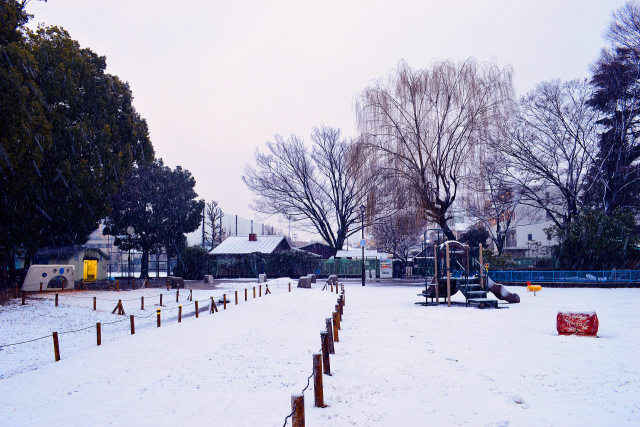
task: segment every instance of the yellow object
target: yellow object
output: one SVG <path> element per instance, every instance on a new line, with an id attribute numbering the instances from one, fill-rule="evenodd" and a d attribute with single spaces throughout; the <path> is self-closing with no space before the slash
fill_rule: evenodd
<path id="1" fill-rule="evenodd" d="M 540 285 L 531 285 L 527 286 L 528 291 L 536 292 L 541 290 L 542 288 L 542 286 Z"/>
<path id="2" fill-rule="evenodd" d="M 98 260 L 84 260 L 84 266 L 83 279 L 85 280 L 92 281 L 97 279 Z"/>

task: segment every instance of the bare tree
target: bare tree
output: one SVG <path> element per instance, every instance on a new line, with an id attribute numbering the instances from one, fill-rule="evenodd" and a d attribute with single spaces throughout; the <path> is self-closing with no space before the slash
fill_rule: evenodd
<path id="1" fill-rule="evenodd" d="M 424 229 L 425 223 L 421 215 L 418 214 L 414 211 L 406 210 L 395 213 L 388 217 L 383 218 L 374 225 L 372 229 L 372 236 L 378 250 L 391 253 L 394 258 L 401 260 L 403 267 L 405 267 L 409 256 L 410 250 L 421 241 L 421 233 Z"/>
<path id="2" fill-rule="evenodd" d="M 506 161 L 499 152 L 494 152 L 486 158 L 478 169 L 475 179 L 470 184 L 470 188 L 475 193 L 475 197 L 469 202 L 468 213 L 480 222 L 489 233 L 490 237 L 497 249 L 498 255 L 502 255 L 507 232 L 526 219 L 523 214 L 516 217 L 516 211 L 522 195 L 516 183 L 510 179 Z"/>
<path id="3" fill-rule="evenodd" d="M 302 139 L 294 135 L 287 139 L 276 135 L 274 142 L 267 142 L 268 151 L 264 153 L 257 151 L 255 155 L 255 166 L 246 165 L 243 181 L 256 195 L 254 210 L 269 215 L 280 215 L 297 222 L 297 226 L 316 231 L 329 246 L 334 253 L 342 247 L 347 236 L 356 233 L 361 229 L 360 206 L 367 203 L 367 198 L 375 183 L 375 178 L 366 171 L 364 163 L 355 161 L 358 157 L 353 150 L 354 145 L 341 138 L 339 129 L 324 126 L 313 130 L 311 151 L 306 147 Z"/>
<path id="4" fill-rule="evenodd" d="M 607 39 L 611 41 L 616 47 L 633 51 L 636 55 L 640 55 L 640 5 L 634 1 L 628 1 L 624 6 L 615 11 L 612 15 L 612 21 L 606 35 Z"/>
<path id="5" fill-rule="evenodd" d="M 512 92 L 510 70 L 501 68 L 493 64 L 478 64 L 475 59 L 471 58 L 457 65 L 447 61 L 434 64 L 430 69 L 413 70 L 405 62 L 401 62 L 386 84 L 379 82 L 365 89 L 357 103 L 358 124 L 365 142 L 370 148 L 369 152 L 378 158 L 387 176 L 401 179 L 414 195 L 426 220 L 438 223 L 449 240 L 455 237 L 447 223 L 451 218 L 450 208 L 455 201 L 462 181 L 466 172 L 466 162 L 473 148 L 482 138 L 483 133 L 491 126 L 506 100 L 510 99 Z"/>
<path id="6" fill-rule="evenodd" d="M 594 160 L 597 149 L 597 133 L 596 129 L 597 113 L 586 104 L 592 92 L 587 82 L 576 80 L 568 82 L 555 81 L 541 83 L 520 101 L 519 109 L 513 121 L 506 131 L 505 137 L 499 141 L 501 151 L 506 154 L 510 176 L 517 184 L 522 195 L 520 200 L 522 204 L 542 209 L 560 231 L 566 231 L 569 223 L 578 212 L 582 204 L 582 197 L 590 186 L 587 173 Z"/>
<path id="7" fill-rule="evenodd" d="M 221 243 L 224 238 L 221 220 L 223 214 L 222 210 L 219 206 L 217 201 L 211 201 L 206 204 L 205 213 L 205 223 L 209 231 L 205 231 L 206 244 L 208 245 L 211 250 L 220 243 Z"/>

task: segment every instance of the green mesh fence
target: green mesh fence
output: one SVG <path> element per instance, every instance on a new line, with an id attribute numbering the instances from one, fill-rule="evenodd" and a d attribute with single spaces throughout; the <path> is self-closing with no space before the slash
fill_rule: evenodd
<path id="1" fill-rule="evenodd" d="M 315 272 L 320 275 L 327 275 L 336 274 L 340 276 L 361 276 L 362 270 L 362 260 L 342 259 L 330 259 L 328 260 L 319 260 L 318 270 Z M 365 270 L 376 270 L 376 277 L 379 277 L 379 264 L 377 259 L 365 260 Z"/>

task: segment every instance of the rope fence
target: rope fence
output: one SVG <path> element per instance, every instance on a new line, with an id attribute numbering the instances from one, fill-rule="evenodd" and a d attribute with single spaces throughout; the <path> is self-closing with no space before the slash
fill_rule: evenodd
<path id="1" fill-rule="evenodd" d="M 341 328 L 341 322 L 343 315 L 345 300 L 344 283 L 339 288 L 337 280 L 333 279 L 328 281 L 321 290 L 328 290 L 332 293 L 340 293 L 332 317 L 325 319 L 326 331 L 321 332 L 321 347 L 318 353 L 313 354 L 313 364 L 312 373 L 307 377 L 306 385 L 299 394 L 291 394 L 291 412 L 284 418 L 283 427 L 285 427 L 290 418 L 293 427 L 304 426 L 304 394 L 310 387 L 312 378 L 314 378 L 314 384 L 315 406 L 323 408 L 327 406 L 324 402 L 322 379 L 323 374 L 331 375 L 329 354 L 335 354 L 334 342 L 339 342 L 338 332 Z M 202 308 L 209 304 L 207 311 L 212 314 L 219 312 L 215 301 L 222 302 L 222 309 L 226 310 L 227 303 L 232 304 L 225 293 L 218 295 L 211 295 L 207 298 L 202 300 L 193 300 L 192 291 L 187 297 L 187 302 L 179 305 L 179 288 L 176 292 L 176 306 L 170 307 L 162 306 L 162 294 L 141 296 L 146 298 L 160 297 L 160 304 L 162 308 L 158 308 L 147 315 L 136 316 L 140 319 L 146 319 L 157 316 L 157 327 L 161 327 L 161 315 L 162 309 L 166 312 L 178 310 L 178 324 L 182 319 L 183 307 L 195 306 L 194 314 L 196 318 L 201 310 L 198 304 L 203 303 Z M 130 321 L 131 334 L 135 334 L 135 315 L 130 315 L 128 319 L 125 317 L 107 322 L 101 322 L 71 330 L 59 332 L 52 332 L 52 334 L 15 343 L 1 344 L 0 349 L 21 345 L 53 337 L 54 357 L 56 362 L 61 359 L 58 335 L 72 334 L 96 328 L 96 342 L 99 347 L 102 342 L 101 332 L 103 326 Z M 108 299 L 89 296 L 77 296 L 65 295 L 65 297 L 78 298 L 93 298 L 95 311 L 95 300 L 117 302 L 116 308 L 113 313 L 120 307 L 119 315 L 125 314 L 121 303 L 139 299 L 139 297 L 127 299 Z M 272 293 L 267 283 L 264 296 Z M 239 300 L 237 291 L 234 291 L 236 306 Z M 262 285 L 259 285 L 259 297 L 263 296 Z M 58 307 L 58 293 L 55 297 L 55 306 Z M 256 287 L 253 286 L 253 297 L 256 298 Z M 247 289 L 244 290 L 245 300 L 247 302 Z M 291 292 L 290 282 L 287 290 Z"/>
<path id="2" fill-rule="evenodd" d="M 284 418 L 283 427 L 286 427 L 288 420 L 291 419 L 292 427 L 303 427 L 305 423 L 304 398 L 304 393 L 309 389 L 311 378 L 314 378 L 314 406 L 322 408 L 328 407 L 324 402 L 323 382 L 322 379 L 323 374 L 331 375 L 330 368 L 329 354 L 335 354 L 334 345 L 334 341 L 338 343 L 338 330 L 340 326 L 345 304 L 345 297 L 344 284 L 341 284 L 341 291 L 337 301 L 336 310 L 332 314 L 332 319 L 326 318 L 326 331 L 321 332 L 321 348 L 318 354 L 313 354 L 313 366 L 311 375 L 307 379 L 307 383 L 300 393 L 291 395 L 291 412 Z M 330 290 L 332 294 L 334 289 L 338 293 L 338 285 L 337 280 L 330 279 L 321 290 Z"/>
<path id="3" fill-rule="evenodd" d="M 0 349 L 17 346 L 49 338 L 53 335 L 54 345 L 54 352 L 56 361 L 60 360 L 59 349 L 58 336 L 68 334 L 76 333 L 90 329 L 96 328 L 98 336 L 100 338 L 102 326 L 124 322 L 130 319 L 131 325 L 131 333 L 134 334 L 134 319 L 147 319 L 153 316 L 160 316 L 161 309 L 159 308 L 147 315 L 131 316 L 107 322 L 102 322 L 66 331 L 58 332 L 43 336 L 18 342 L 4 344 L 0 344 Z M 196 318 L 202 309 L 198 307 L 199 303 L 203 303 L 202 308 L 208 303 L 210 303 L 208 310 L 212 314 L 218 312 L 215 300 L 224 301 L 224 310 L 226 310 L 226 303 L 230 302 L 227 297 L 226 293 L 215 295 L 211 295 L 205 299 L 201 300 L 193 300 L 192 290 L 189 291 L 186 303 L 170 307 L 166 307 L 162 306 L 165 312 L 177 310 L 182 311 L 183 307 L 195 306 L 196 310 L 194 313 Z M 62 294 L 66 297 L 77 298 L 91 298 L 95 301 L 100 300 L 112 302 L 117 302 L 116 308 L 111 312 L 114 313 L 120 308 L 118 315 L 125 314 L 122 306 L 122 302 L 134 301 L 145 297 L 149 298 L 160 297 L 164 294 L 159 294 L 150 296 L 146 295 L 139 297 L 127 299 L 101 299 L 91 296 L 75 296 Z M 265 289 L 264 295 L 272 294 L 267 283 Z M 56 292 L 54 305 L 58 307 L 59 296 Z M 179 288 L 176 292 L 176 303 L 179 303 Z M 262 297 L 262 285 L 259 285 L 260 291 L 259 296 Z M 102 340 L 98 338 L 98 346 Z M 95 304 L 93 310 L 96 311 Z M 160 322 L 158 322 L 158 327 L 160 326 Z"/>

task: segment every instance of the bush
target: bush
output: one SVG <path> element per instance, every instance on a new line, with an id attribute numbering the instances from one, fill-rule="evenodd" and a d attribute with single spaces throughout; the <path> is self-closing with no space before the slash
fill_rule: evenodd
<path id="1" fill-rule="evenodd" d="M 237 255 L 221 255 L 215 256 L 212 265 L 212 270 L 216 277 L 257 277 L 258 274 L 265 273 L 269 277 L 297 277 L 315 272 L 318 267 L 318 257 L 305 251 L 295 250 L 291 250 L 272 254 L 257 253 Z"/>
<path id="2" fill-rule="evenodd" d="M 587 210 L 575 218 L 570 225 L 567 236 L 556 233 L 560 243 L 554 248 L 554 253 L 563 269 L 590 270 L 623 268 L 636 263 L 638 238 L 634 216 L 629 210 L 619 209 L 608 216 L 601 212 L 593 210 Z"/>
<path id="3" fill-rule="evenodd" d="M 177 265 L 174 271 L 174 275 L 191 280 L 199 280 L 203 278 L 205 274 L 208 274 L 209 258 L 207 250 L 199 246 L 194 246 L 183 249 L 179 256 Z"/>

